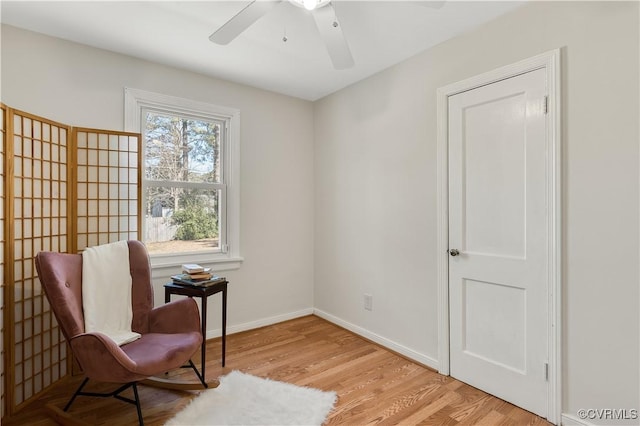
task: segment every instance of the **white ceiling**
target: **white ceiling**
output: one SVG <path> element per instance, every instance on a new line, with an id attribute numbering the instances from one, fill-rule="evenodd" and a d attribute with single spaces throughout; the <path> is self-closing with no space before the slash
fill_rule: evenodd
<path id="1" fill-rule="evenodd" d="M 523 2 L 448 1 L 439 9 L 425 6 L 425 1 L 355 1 L 333 0 L 337 16 L 355 60 L 355 67 L 345 70 L 334 70 L 310 12 L 295 6 L 284 0 L 228 45 L 220 46 L 209 41 L 208 36 L 250 2 L 246 1 L 66 1 L 1 1 L 1 22 L 6 24 L 97 47 L 308 100 L 316 100 L 393 65 L 443 41 L 465 32 L 523 4 Z M 281 41 L 286 30 L 288 42 Z"/>

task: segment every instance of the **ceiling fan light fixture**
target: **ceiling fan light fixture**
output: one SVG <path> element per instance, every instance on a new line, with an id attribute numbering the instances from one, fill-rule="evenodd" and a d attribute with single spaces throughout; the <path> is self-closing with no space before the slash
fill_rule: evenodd
<path id="1" fill-rule="evenodd" d="M 305 8 L 307 10 L 312 11 L 321 7 L 325 6 L 330 3 L 330 0 L 288 0 L 293 4 L 299 7 Z"/>

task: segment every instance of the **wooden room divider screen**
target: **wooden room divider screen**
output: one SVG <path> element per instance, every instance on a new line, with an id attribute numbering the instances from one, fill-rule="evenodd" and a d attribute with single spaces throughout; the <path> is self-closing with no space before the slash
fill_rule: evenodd
<path id="1" fill-rule="evenodd" d="M 141 139 L 140 134 L 72 127 L 3 106 L 2 133 L 2 240 L 3 284 L 2 323 L 3 327 L 2 414 L 10 416 L 71 371 L 72 361 L 68 355 L 66 344 L 40 286 L 34 264 L 35 255 L 40 251 L 79 252 L 86 247 L 120 240 L 137 239 L 141 223 Z"/>
<path id="2" fill-rule="evenodd" d="M 5 362 L 4 337 L 5 332 L 4 323 L 5 306 L 4 289 L 6 281 L 4 277 L 4 261 L 5 235 L 4 231 L 5 227 L 5 188 L 6 184 L 5 171 L 5 162 L 6 120 L 6 110 L 4 106 L 0 104 L 1 109 L 0 124 L 0 174 L 2 177 L 2 185 L 0 185 L 0 273 L 3 278 L 2 285 L 2 291 L 0 291 L 0 330 L 2 330 L 2 337 L 0 340 L 0 398 L 1 402 L 0 411 L 0 419 L 5 416 L 6 409 L 5 386 Z"/>

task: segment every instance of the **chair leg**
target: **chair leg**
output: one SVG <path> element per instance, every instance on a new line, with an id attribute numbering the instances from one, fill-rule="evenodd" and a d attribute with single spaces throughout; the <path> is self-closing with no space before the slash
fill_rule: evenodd
<path id="1" fill-rule="evenodd" d="M 85 378 L 74 394 L 71 398 L 66 405 L 63 410 L 64 411 L 66 412 L 70 407 L 74 401 L 77 396 L 82 394 L 82 390 L 88 381 L 90 379 L 86 378 Z"/>
<path id="2" fill-rule="evenodd" d="M 135 399 L 138 418 L 139 422 L 139 426 L 144 426 L 144 424 L 141 409 L 140 401 L 137 388 L 137 384 L 133 382 L 132 386 L 134 394 Z"/>
<path id="3" fill-rule="evenodd" d="M 189 365 L 194 371 L 198 378 L 201 382 L 204 387 L 204 388 L 208 388 L 208 384 L 206 382 L 204 378 L 198 370 L 195 365 L 191 359 L 189 359 Z"/>
<path id="4" fill-rule="evenodd" d="M 137 388 L 137 382 L 132 382 L 124 384 L 114 391 L 106 393 L 84 392 L 82 390 L 89 380 L 89 378 L 85 378 L 79 387 L 66 405 L 63 410 L 65 412 L 69 409 L 77 396 L 107 397 L 112 397 L 131 404 L 135 405 L 136 407 L 139 424 L 140 426 L 144 426 L 143 418 L 142 414 L 140 401 Z M 130 387 L 132 387 L 135 399 L 130 399 L 119 394 Z"/>

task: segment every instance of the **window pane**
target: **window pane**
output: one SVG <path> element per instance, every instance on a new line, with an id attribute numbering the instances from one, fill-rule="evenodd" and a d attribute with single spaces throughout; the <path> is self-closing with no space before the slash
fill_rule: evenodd
<path id="1" fill-rule="evenodd" d="M 221 183 L 220 123 L 217 122 L 152 112 L 146 112 L 145 141 L 145 159 L 146 179 L 156 180 L 217 183 Z"/>
<path id="2" fill-rule="evenodd" d="M 191 189 L 172 187 L 149 187 L 146 196 L 147 203 L 146 210 L 146 244 L 150 253 L 164 253 L 209 250 L 216 250 L 220 248 L 219 234 L 220 224 L 219 216 L 220 190 Z"/>

